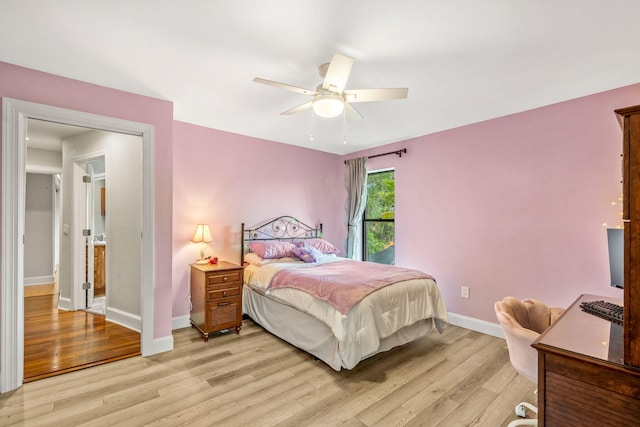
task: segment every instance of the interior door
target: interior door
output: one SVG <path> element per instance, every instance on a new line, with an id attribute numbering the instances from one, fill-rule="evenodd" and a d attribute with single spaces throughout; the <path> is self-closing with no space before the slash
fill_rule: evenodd
<path id="1" fill-rule="evenodd" d="M 84 166 L 85 174 L 83 177 L 84 189 L 84 202 L 85 212 L 83 224 L 83 234 L 85 241 L 85 266 L 83 287 L 84 293 L 84 308 L 87 309 L 92 307 L 94 300 L 94 238 L 93 234 L 94 226 L 93 222 L 94 214 L 93 176 L 94 172 L 92 162 L 85 162 Z"/>

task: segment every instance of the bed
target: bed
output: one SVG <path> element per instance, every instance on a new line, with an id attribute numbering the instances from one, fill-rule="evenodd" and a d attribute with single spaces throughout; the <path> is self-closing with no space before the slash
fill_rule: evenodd
<path id="1" fill-rule="evenodd" d="M 379 353 L 415 340 L 436 329 L 440 332 L 448 325 L 447 311 L 434 278 L 418 271 L 350 260 L 340 257 L 336 247 L 322 238 L 322 226 L 311 227 L 290 216 L 283 216 L 249 229 L 242 223 L 242 261 L 244 266 L 243 313 L 271 333 L 323 361 L 336 371 L 354 368 L 360 361 Z M 347 279 L 363 281 L 360 285 L 348 283 Z M 371 273 L 381 274 L 375 278 Z"/>

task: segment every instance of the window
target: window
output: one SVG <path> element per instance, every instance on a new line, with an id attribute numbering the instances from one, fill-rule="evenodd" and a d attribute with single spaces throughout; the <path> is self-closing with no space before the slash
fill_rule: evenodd
<path id="1" fill-rule="evenodd" d="M 394 213 L 395 201 L 395 190 L 394 169 L 385 171 L 368 173 L 367 184 L 367 198 L 363 221 L 363 260 L 391 265 L 395 265 L 395 217 Z"/>

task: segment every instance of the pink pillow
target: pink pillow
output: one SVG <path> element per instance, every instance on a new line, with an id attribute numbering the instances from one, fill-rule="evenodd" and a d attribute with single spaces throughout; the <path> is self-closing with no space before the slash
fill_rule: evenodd
<path id="1" fill-rule="evenodd" d="M 265 259 L 271 259 L 287 257 L 295 257 L 292 251 L 295 246 L 293 243 L 281 241 L 257 241 L 249 243 L 249 247 L 250 251 Z"/>
<path id="2" fill-rule="evenodd" d="M 340 252 L 336 247 L 329 242 L 323 239 L 319 238 L 312 239 L 307 239 L 303 241 L 303 243 L 318 250 L 324 254 L 335 254 Z M 295 242 L 298 243 L 300 242 Z"/>

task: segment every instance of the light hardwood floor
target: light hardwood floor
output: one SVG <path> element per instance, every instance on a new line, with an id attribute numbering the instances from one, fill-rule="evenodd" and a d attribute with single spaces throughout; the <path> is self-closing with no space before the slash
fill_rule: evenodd
<path id="1" fill-rule="evenodd" d="M 363 361 L 355 369 L 337 372 L 303 352 L 269 334 L 250 320 L 245 320 L 241 334 L 230 333 L 214 336 L 205 344 L 196 330 L 189 328 L 174 331 L 174 351 L 145 358 L 139 356 L 26 384 L 17 391 L 0 395 L 0 425 L 59 426 L 153 425 L 164 426 L 185 425 L 218 426 L 331 426 L 335 425 L 358 426 L 422 425 L 427 426 L 503 426 L 514 418 L 513 409 L 520 400 L 534 401 L 535 385 L 517 374 L 510 365 L 504 340 L 450 325 L 442 335 L 435 332 L 417 341 Z"/>

